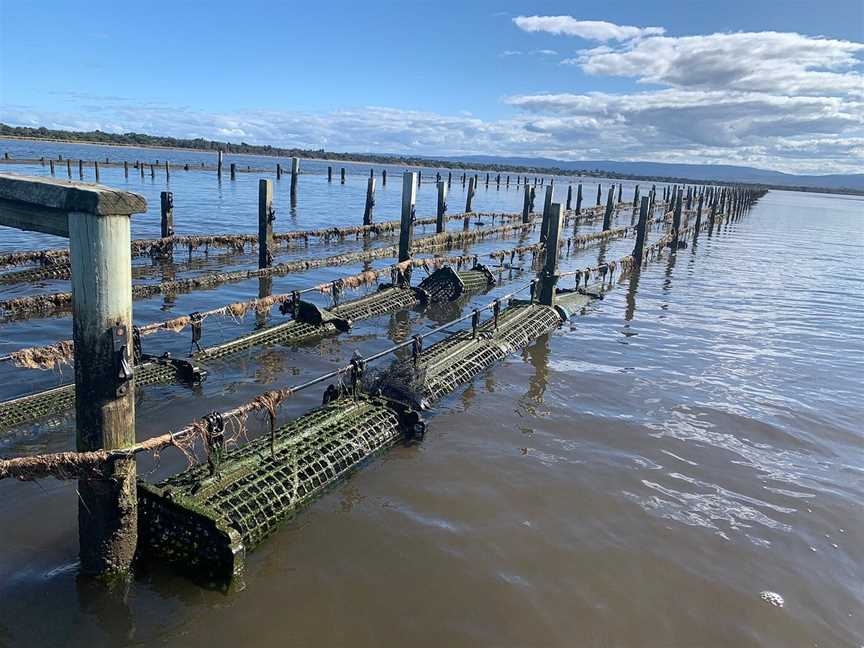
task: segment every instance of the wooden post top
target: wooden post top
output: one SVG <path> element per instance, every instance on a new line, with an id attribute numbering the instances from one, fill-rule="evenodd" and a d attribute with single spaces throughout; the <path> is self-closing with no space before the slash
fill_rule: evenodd
<path id="1" fill-rule="evenodd" d="M 70 214 L 76 216 L 130 216 L 134 213 L 142 213 L 147 211 L 147 201 L 140 195 L 98 185 L 53 178 L 6 174 L 0 174 L 0 224 L 29 231 L 35 231 L 65 237 L 69 236 L 68 220 Z"/>
<path id="2" fill-rule="evenodd" d="M 113 189 L 99 185 L 38 176 L 13 175 L 0 173 L 0 200 L 10 200 L 39 207 L 74 212 L 97 215 L 127 215 L 146 212 L 147 208 L 146 200 L 138 194 Z"/>

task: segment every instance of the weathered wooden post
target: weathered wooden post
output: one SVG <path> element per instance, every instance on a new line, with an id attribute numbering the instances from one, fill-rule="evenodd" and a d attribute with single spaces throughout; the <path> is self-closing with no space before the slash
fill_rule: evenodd
<path id="1" fill-rule="evenodd" d="M 141 196 L 96 186 L 35 177 L 0 175 L 0 225 L 69 237 L 73 302 L 73 333 L 75 360 L 77 451 L 122 448 L 135 443 L 134 412 L 134 381 L 132 363 L 132 320 L 130 215 L 146 211 L 146 202 Z M 85 574 L 108 577 L 125 575 L 131 565 L 137 542 L 137 508 L 135 459 L 118 458 L 108 462 L 101 472 L 78 480 L 80 565 Z"/>
<path id="2" fill-rule="evenodd" d="M 679 189 L 677 193 L 677 198 L 673 214 L 672 230 L 673 238 L 670 246 L 673 251 L 677 251 L 680 232 L 683 201 L 682 203 L 682 190 Z"/>
<path id="3" fill-rule="evenodd" d="M 470 178 L 468 186 L 466 201 L 465 212 L 467 213 L 472 212 L 472 203 L 475 192 L 476 182 L 476 176 Z"/>
<path id="4" fill-rule="evenodd" d="M 639 208 L 639 184 L 635 185 L 633 203 L 632 211 L 632 215 L 635 216 Z M 631 222 L 632 224 L 632 219 Z"/>
<path id="5" fill-rule="evenodd" d="M 505 188 L 509 189 L 510 183 L 510 176 L 508 175 L 507 174 L 506 179 Z"/>
<path id="6" fill-rule="evenodd" d="M 282 175 L 282 171 L 281 164 L 277 162 L 276 167 L 276 180 L 280 180 Z"/>
<path id="7" fill-rule="evenodd" d="M 223 167 L 223 152 L 218 150 L 217 155 L 217 177 L 221 179 Z"/>
<path id="8" fill-rule="evenodd" d="M 67 175 L 70 180 L 72 179 L 72 173 L 71 160 L 67 158 L 66 162 L 67 170 Z"/>
<path id="9" fill-rule="evenodd" d="M 553 186 L 550 185 L 546 187 L 543 210 L 542 214 L 541 227 L 539 241 L 541 244 L 546 243 L 549 232 L 550 210 L 553 198 Z"/>
<path id="10" fill-rule="evenodd" d="M 140 174 L 140 178 L 143 179 L 144 177 L 144 164 L 142 163 L 138 163 L 138 166 Z"/>
<path id="11" fill-rule="evenodd" d="M 94 161 L 94 170 L 96 183 L 98 184 L 100 180 L 99 165 L 98 159 L 97 161 Z"/>
<path id="12" fill-rule="evenodd" d="M 583 195 L 582 188 L 582 183 L 580 182 L 577 188 L 577 196 L 576 209 L 575 211 L 576 215 L 580 215 L 582 206 Z"/>
<path id="13" fill-rule="evenodd" d="M 437 184 L 438 191 L 436 219 L 436 233 L 441 233 L 445 231 L 445 218 L 447 206 L 446 200 L 448 187 L 446 183 L 442 181 Z"/>
<path id="14" fill-rule="evenodd" d="M 540 295 L 539 300 L 541 304 L 554 307 L 556 299 L 556 285 L 559 279 L 558 268 L 558 263 L 560 251 L 560 235 L 563 223 L 563 212 L 561 203 L 551 203 L 549 210 L 549 222 L 548 235 L 546 243 L 544 267 L 540 277 Z"/>
<path id="15" fill-rule="evenodd" d="M 166 159 L 165 164 L 165 172 L 166 182 L 171 179 L 170 178 L 170 166 L 168 161 Z"/>
<path id="16" fill-rule="evenodd" d="M 447 187 L 449 191 L 450 186 L 451 188 L 452 182 L 452 171 L 448 171 Z"/>
<path id="17" fill-rule="evenodd" d="M 568 183 L 568 187 L 566 201 L 566 205 L 565 209 L 566 211 L 570 211 L 571 210 L 572 198 L 572 185 Z"/>
<path id="18" fill-rule="evenodd" d="M 83 162 L 80 158 L 78 164 L 79 179 L 83 180 L 84 179 L 84 175 Z"/>
<path id="19" fill-rule="evenodd" d="M 236 180 L 236 163 L 230 163 L 229 167 L 230 173 L 230 177 L 231 181 Z"/>
<path id="20" fill-rule="evenodd" d="M 51 176 L 54 176 L 55 174 L 55 168 L 54 161 L 53 159 L 49 161 L 50 172 Z"/>
<path id="21" fill-rule="evenodd" d="M 603 231 L 609 230 L 611 226 L 611 220 L 614 208 L 613 202 L 615 189 L 613 184 L 608 190 L 606 207 L 605 210 L 603 224 Z"/>
<path id="22" fill-rule="evenodd" d="M 346 180 L 346 169 L 345 167 L 341 167 L 341 184 L 345 184 Z"/>
<path id="23" fill-rule="evenodd" d="M 417 179 L 416 186 L 419 188 L 420 185 L 422 180 L 422 170 L 418 170 L 417 175 Z"/>
<path id="24" fill-rule="evenodd" d="M 644 254 L 644 244 L 646 239 L 649 204 L 649 197 L 642 197 L 641 202 L 637 226 L 636 239 L 632 255 L 637 268 L 641 268 Z"/>
<path id="25" fill-rule="evenodd" d="M 464 171 L 462 175 L 461 182 L 461 183 L 464 188 L 466 181 L 466 174 Z"/>
<path id="26" fill-rule="evenodd" d="M 374 199 L 376 182 L 375 177 L 369 177 L 367 183 L 366 200 L 363 219 L 363 225 L 366 226 L 371 225 L 373 221 L 373 211 L 375 203 L 375 197 Z M 292 181 L 293 179 L 293 172 L 292 174 Z"/>
<path id="27" fill-rule="evenodd" d="M 328 178 L 328 182 L 332 182 L 332 166 L 328 166 L 327 176 Z"/>
<path id="28" fill-rule="evenodd" d="M 416 183 L 417 173 L 405 172 L 403 176 L 402 201 L 398 258 L 399 263 L 411 259 L 411 248 L 413 237 L 413 227 L 415 214 L 416 198 Z"/>
<path id="29" fill-rule="evenodd" d="M 129 175 L 129 172 L 128 161 L 124 161 L 124 177 L 128 179 Z"/>
<path id="30" fill-rule="evenodd" d="M 601 204 L 601 189 L 602 185 L 598 183 L 598 188 L 596 202 L 596 207 L 599 207 Z"/>
<path id="31" fill-rule="evenodd" d="M 694 232 L 693 236 L 694 240 L 698 237 L 701 225 L 702 212 L 703 204 L 703 195 L 698 196 L 697 209 Z"/>
<path id="32" fill-rule="evenodd" d="M 531 188 L 526 184 L 524 187 L 524 194 L 522 216 L 522 223 L 526 224 L 530 222 L 531 198 Z"/>
<path id="33" fill-rule="evenodd" d="M 300 160 L 296 157 L 292 157 L 291 162 L 291 176 L 290 193 L 292 202 L 296 200 L 298 179 L 300 168 Z"/>
<path id="34" fill-rule="evenodd" d="M 618 191 L 617 202 L 619 205 L 622 201 L 622 197 L 623 183 L 619 183 L 618 186 Z"/>
<path id="35" fill-rule="evenodd" d="M 150 175 L 151 179 L 155 178 L 155 166 L 154 164 L 150 164 Z"/>
<path id="36" fill-rule="evenodd" d="M 386 186 L 387 182 L 387 171 L 386 169 L 382 169 L 382 186 Z"/>
<path id="37" fill-rule="evenodd" d="M 501 175 L 499 172 L 496 176 L 496 188 L 499 189 L 500 189 L 501 179 Z"/>
<path id="38" fill-rule="evenodd" d="M 163 191 L 160 195 L 161 227 L 161 237 L 164 238 L 174 237 L 173 203 L 173 192 Z"/>
<path id="39" fill-rule="evenodd" d="M 259 198 L 258 215 L 259 231 L 258 236 L 259 258 L 259 268 L 266 268 L 272 266 L 273 234 L 273 223 L 275 219 L 275 213 L 272 202 L 273 198 L 273 189 L 271 180 L 259 179 Z"/>

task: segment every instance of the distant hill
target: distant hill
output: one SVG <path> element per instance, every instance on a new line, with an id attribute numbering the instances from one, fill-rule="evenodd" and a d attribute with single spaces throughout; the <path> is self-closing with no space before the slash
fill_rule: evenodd
<path id="1" fill-rule="evenodd" d="M 604 160 L 566 161 L 547 158 L 505 157 L 477 155 L 446 158 L 475 164 L 557 168 L 573 171 L 584 170 L 635 176 L 685 178 L 700 181 L 742 182 L 799 187 L 806 186 L 833 189 L 847 189 L 855 191 L 864 191 L 864 174 L 797 175 L 745 166 L 714 164 L 687 164 L 644 162 L 620 162 Z"/>

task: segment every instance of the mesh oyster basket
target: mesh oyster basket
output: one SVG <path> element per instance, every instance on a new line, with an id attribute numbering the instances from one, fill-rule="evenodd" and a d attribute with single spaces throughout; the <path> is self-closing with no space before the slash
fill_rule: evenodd
<path id="1" fill-rule="evenodd" d="M 469 271 L 455 271 L 451 266 L 446 266 L 437 270 L 424 279 L 418 287 L 428 293 L 431 302 L 436 303 L 453 301 L 465 294 L 482 292 L 495 285 L 495 277 L 485 265 L 479 264 Z"/>

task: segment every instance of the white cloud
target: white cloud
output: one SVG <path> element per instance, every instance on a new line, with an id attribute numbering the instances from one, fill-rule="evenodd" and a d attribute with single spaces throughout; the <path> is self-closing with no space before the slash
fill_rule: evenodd
<path id="1" fill-rule="evenodd" d="M 604 21 L 584 20 L 578 20 L 571 16 L 520 16 L 513 19 L 517 27 L 527 32 L 543 32 L 558 35 L 576 36 L 585 39 L 603 42 L 610 41 L 627 41 L 645 36 L 658 35 L 665 33 L 664 29 L 660 27 L 645 27 L 623 26 Z"/>

